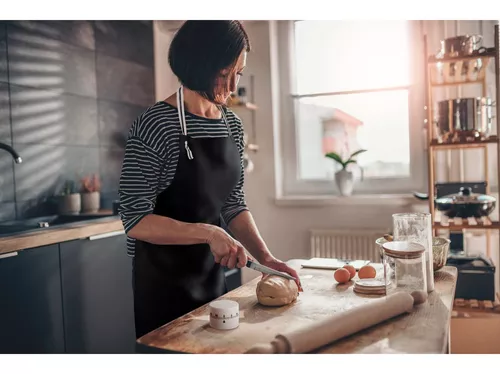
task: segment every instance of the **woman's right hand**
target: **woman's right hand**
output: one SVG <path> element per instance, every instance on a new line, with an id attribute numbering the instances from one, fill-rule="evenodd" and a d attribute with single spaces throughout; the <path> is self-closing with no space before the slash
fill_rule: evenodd
<path id="1" fill-rule="evenodd" d="M 229 235 L 226 231 L 219 227 L 213 226 L 211 228 L 211 232 L 207 240 L 216 262 L 231 269 L 236 267 L 241 268 L 247 265 L 247 256 L 244 248 L 241 243 L 240 243 Z"/>

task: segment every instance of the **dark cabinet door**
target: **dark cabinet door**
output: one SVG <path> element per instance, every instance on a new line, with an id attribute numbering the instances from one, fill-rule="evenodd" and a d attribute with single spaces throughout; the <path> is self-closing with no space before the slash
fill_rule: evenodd
<path id="1" fill-rule="evenodd" d="M 227 286 L 228 292 L 229 292 L 241 286 L 242 284 L 241 273 L 241 269 L 237 268 L 232 268 L 234 269 L 225 269 L 226 284 Z"/>
<path id="2" fill-rule="evenodd" d="M 61 292 L 61 281 L 59 251 L 59 244 L 30 249 L 0 256 L 0 353 L 64 353 L 65 349 Z"/>
<path id="3" fill-rule="evenodd" d="M 67 353 L 134 353 L 135 347 L 135 333 L 132 282 L 132 259 L 126 255 L 126 236 L 121 234 L 108 237 L 103 236 L 67 242 L 60 244 L 66 347 Z"/>

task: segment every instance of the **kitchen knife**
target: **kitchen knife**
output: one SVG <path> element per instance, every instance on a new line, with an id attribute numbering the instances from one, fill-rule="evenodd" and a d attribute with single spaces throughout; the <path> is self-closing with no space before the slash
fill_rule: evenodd
<path id="1" fill-rule="evenodd" d="M 261 272 L 265 274 L 268 274 L 275 275 L 283 277 L 287 279 L 293 280 L 295 281 L 296 279 L 290 275 L 285 273 L 280 272 L 265 266 L 257 263 L 250 260 L 248 260 L 246 264 L 246 267 Z"/>

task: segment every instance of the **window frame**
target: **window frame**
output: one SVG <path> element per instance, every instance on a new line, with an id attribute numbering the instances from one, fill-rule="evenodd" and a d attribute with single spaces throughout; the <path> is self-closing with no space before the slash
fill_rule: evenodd
<path id="1" fill-rule="evenodd" d="M 294 25 L 295 21 L 278 21 L 277 30 L 277 44 L 279 60 L 280 113 L 282 126 L 280 136 L 282 140 L 281 153 L 283 182 L 281 189 L 283 196 L 338 196 L 338 192 L 334 181 L 330 179 L 301 179 L 299 173 L 298 125 L 295 116 L 295 100 L 300 96 L 295 94 L 294 62 Z M 411 85 L 404 87 L 408 89 L 409 103 L 410 168 L 410 178 L 370 178 L 356 184 L 353 195 L 372 195 L 409 193 L 413 191 L 427 189 L 427 167 L 426 136 L 425 125 L 426 121 L 425 100 L 425 69 L 422 21 L 411 21 L 410 34 L 410 39 L 413 46 L 411 50 Z M 378 90 L 361 90 L 371 93 Z M 403 87 L 394 87 L 394 90 Z"/>

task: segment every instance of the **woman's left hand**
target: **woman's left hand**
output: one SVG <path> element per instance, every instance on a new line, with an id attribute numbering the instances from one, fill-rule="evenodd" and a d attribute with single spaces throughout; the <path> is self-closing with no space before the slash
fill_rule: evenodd
<path id="1" fill-rule="evenodd" d="M 299 292 L 303 292 L 303 288 L 302 288 L 298 274 L 294 269 L 290 267 L 285 263 L 284 262 L 274 258 L 273 259 L 267 260 L 262 262 L 261 264 L 270 268 L 281 272 L 286 273 L 294 277 L 296 281 L 299 291 Z"/>

